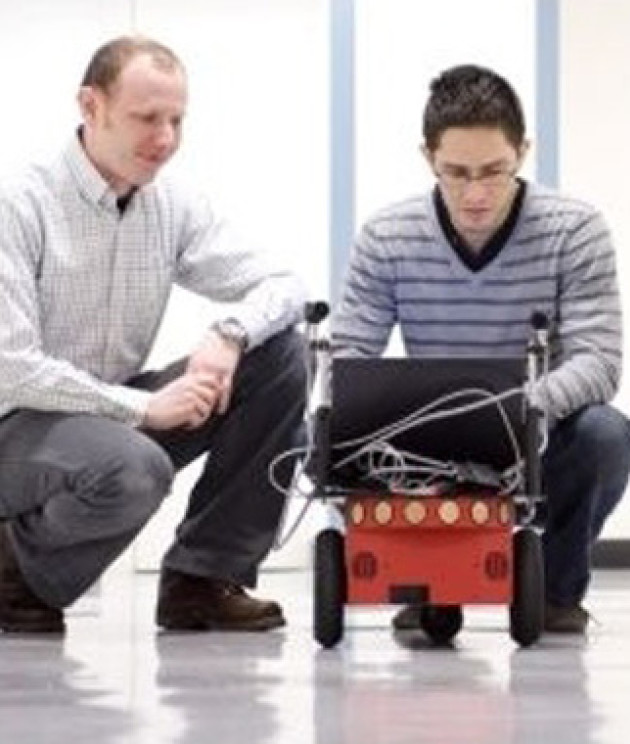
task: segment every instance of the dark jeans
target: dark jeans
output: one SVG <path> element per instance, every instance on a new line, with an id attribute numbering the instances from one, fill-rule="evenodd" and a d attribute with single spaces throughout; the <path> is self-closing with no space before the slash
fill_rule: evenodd
<path id="1" fill-rule="evenodd" d="M 605 521 L 622 497 L 627 483 L 630 466 L 630 424 L 624 415 L 610 405 L 592 405 L 578 412 L 559 423 L 551 433 L 548 447 L 543 459 L 543 471 L 548 502 L 545 532 L 543 537 L 546 577 L 546 593 L 549 601 L 560 606 L 568 606 L 581 601 L 585 595 L 590 577 L 590 551 L 603 527 Z"/>
<path id="2" fill-rule="evenodd" d="M 9 533 L 25 578 L 39 596 L 53 606 L 65 607 L 81 595 L 130 543 L 169 493 L 174 473 L 201 455 L 208 454 L 204 469 L 191 494 L 187 511 L 164 558 L 165 565 L 192 574 L 222 578 L 254 587 L 259 565 L 271 547 L 284 500 L 269 484 L 267 466 L 277 454 L 291 447 L 303 416 L 305 381 L 303 342 L 296 332 L 287 330 L 244 356 L 237 371 L 230 408 L 225 415 L 212 417 L 207 425 L 194 431 L 143 432 L 103 417 L 20 410 L 0 421 L 0 518 L 7 520 Z M 156 389 L 183 371 L 185 359 L 162 371 L 145 373 L 129 383 L 147 389 Z M 287 461 L 277 474 L 280 481 L 288 482 L 293 465 Z"/>

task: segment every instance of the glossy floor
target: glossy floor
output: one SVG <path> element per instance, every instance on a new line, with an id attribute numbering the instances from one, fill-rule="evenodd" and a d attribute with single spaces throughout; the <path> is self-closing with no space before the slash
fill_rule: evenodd
<path id="1" fill-rule="evenodd" d="M 546 638 L 535 648 L 518 651 L 507 635 L 505 609 L 467 609 L 464 627 L 452 649 L 431 649 L 420 643 L 393 638 L 390 628 L 391 610 L 353 610 L 347 613 L 344 642 L 333 651 L 320 651 L 311 639 L 310 575 L 302 571 L 264 574 L 260 591 L 283 600 L 290 625 L 271 634 L 158 634 L 152 618 L 156 576 L 126 573 L 104 581 L 100 593 L 86 599 L 72 611 L 65 640 L 0 635 L 0 743 L 5 744 L 158 744 L 165 742 L 183 744 L 439 744 L 539 744 L 626 744 L 630 736 L 630 571 L 597 572 L 589 601 L 595 619 L 588 639 Z"/>

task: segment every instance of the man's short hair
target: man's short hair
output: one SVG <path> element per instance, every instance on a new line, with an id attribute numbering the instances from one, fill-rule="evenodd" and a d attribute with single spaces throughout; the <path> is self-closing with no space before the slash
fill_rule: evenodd
<path id="1" fill-rule="evenodd" d="M 500 128 L 513 146 L 518 149 L 522 144 L 525 136 L 525 121 L 521 103 L 514 89 L 506 79 L 489 69 L 474 65 L 461 65 L 449 69 L 443 72 L 431 82 L 429 98 L 425 108 L 423 122 L 423 132 L 425 144 L 429 151 L 435 151 L 439 146 L 441 137 L 445 130 L 454 127 L 485 127 Z"/>
<path id="2" fill-rule="evenodd" d="M 137 55 L 144 54 L 150 55 L 155 65 L 164 70 L 184 69 L 180 60 L 170 48 L 159 42 L 150 38 L 142 36 L 121 36 L 106 43 L 96 50 L 87 67 L 80 86 L 94 87 L 98 88 L 104 92 L 109 93 L 126 64 Z"/>

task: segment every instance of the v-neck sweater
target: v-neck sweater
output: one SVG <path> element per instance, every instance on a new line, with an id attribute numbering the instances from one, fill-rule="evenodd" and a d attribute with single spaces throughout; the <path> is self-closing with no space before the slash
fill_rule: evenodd
<path id="1" fill-rule="evenodd" d="M 531 313 L 544 312 L 550 321 L 551 368 L 540 403 L 553 419 L 560 419 L 585 405 L 610 401 L 618 388 L 621 372 L 621 315 L 614 250 L 609 231 L 599 211 L 584 202 L 528 182 L 514 227 L 490 261 L 472 270 L 450 243 L 438 216 L 433 191 L 401 201 L 381 211 L 368 220 L 356 238 L 342 298 L 332 320 L 333 349 L 340 355 L 379 356 L 385 351 L 393 326 L 399 325 L 405 352 L 411 356 L 523 356 L 531 333 Z"/>

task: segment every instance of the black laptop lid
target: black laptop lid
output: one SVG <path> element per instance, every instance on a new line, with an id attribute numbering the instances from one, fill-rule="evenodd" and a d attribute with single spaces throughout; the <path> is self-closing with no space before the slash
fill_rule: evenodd
<path id="1" fill-rule="evenodd" d="M 352 448 L 338 448 L 339 444 L 368 435 L 411 414 L 443 397 L 458 393 L 459 397 L 435 409 L 441 411 L 480 402 L 483 396 L 472 391 L 484 391 L 493 396 L 516 388 L 520 392 L 501 402 L 518 441 L 522 444 L 524 435 L 523 404 L 522 392 L 526 361 L 521 357 L 477 358 L 430 358 L 337 358 L 333 360 L 331 429 L 332 465 L 351 452 Z M 514 463 L 514 450 L 497 406 L 493 404 L 471 411 L 428 423 L 388 439 L 395 446 L 428 457 L 449 461 L 482 463 L 500 470 Z"/>

